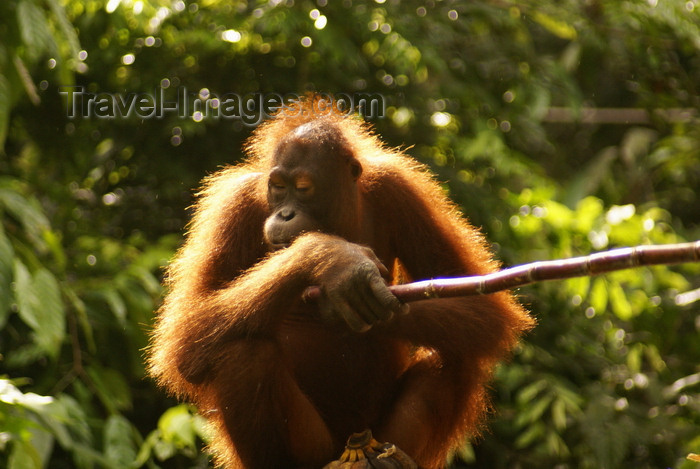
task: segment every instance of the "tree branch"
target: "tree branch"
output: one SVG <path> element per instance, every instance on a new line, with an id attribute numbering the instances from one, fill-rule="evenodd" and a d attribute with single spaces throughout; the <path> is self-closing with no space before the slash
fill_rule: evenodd
<path id="1" fill-rule="evenodd" d="M 407 302 L 425 299 L 487 294 L 519 287 L 540 281 L 564 279 L 583 276 L 592 276 L 614 271 L 643 266 L 665 265 L 700 261 L 700 240 L 694 242 L 654 246 L 648 245 L 611 250 L 575 258 L 547 261 L 539 261 L 510 268 L 482 276 L 425 280 L 407 284 L 391 286 L 390 290 L 402 301 Z M 306 289 L 303 295 L 304 300 L 314 300 L 320 298 L 321 292 L 319 287 L 313 286 Z"/>

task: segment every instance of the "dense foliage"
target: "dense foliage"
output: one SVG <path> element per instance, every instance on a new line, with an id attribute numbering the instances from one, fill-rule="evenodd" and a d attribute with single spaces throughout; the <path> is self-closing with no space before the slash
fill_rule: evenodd
<path id="1" fill-rule="evenodd" d="M 221 165 L 236 161 L 251 126 L 241 119 L 167 113 L 160 118 L 87 116 L 69 118 L 71 90 L 83 90 L 97 97 L 165 93 L 171 100 L 181 88 L 201 97 L 317 91 L 382 94 L 387 114 L 371 121 L 390 145 L 406 145 L 410 154 L 430 165 L 468 216 L 486 232 L 506 265 L 566 257 L 619 246 L 700 239 L 700 5 L 698 1 L 623 0 L 501 0 L 400 2 L 396 0 L 268 0 L 3 0 L 0 4 L 0 466 L 12 468 L 207 467 L 201 447 L 207 433 L 193 410 L 164 396 L 145 376 L 142 357 L 153 312 L 161 295 L 161 270 L 180 242 L 196 182 Z M 493 388 L 494 416 L 483 436 L 455 456 L 454 467 L 523 468 L 693 468 L 686 454 L 700 451 L 700 264 L 624 271 L 606 276 L 540 284 L 518 291 L 540 322 L 510 362 L 499 368 Z M 615 108 L 623 118 L 586 118 L 589 108 Z"/>

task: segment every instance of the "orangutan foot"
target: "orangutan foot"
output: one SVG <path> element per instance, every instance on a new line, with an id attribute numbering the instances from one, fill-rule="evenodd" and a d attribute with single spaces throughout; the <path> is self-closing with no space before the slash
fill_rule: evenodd
<path id="1" fill-rule="evenodd" d="M 364 432 L 352 434 L 347 441 L 345 449 L 339 459 L 328 464 L 322 469 L 417 469 L 417 464 L 405 453 L 393 444 L 389 443 L 380 443 L 373 438 L 370 430 L 365 430 Z"/>

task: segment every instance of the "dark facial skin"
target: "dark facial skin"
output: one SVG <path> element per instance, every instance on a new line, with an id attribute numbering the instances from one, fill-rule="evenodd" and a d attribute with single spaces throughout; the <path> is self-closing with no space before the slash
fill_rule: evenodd
<path id="1" fill-rule="evenodd" d="M 318 270 L 312 284 L 319 285 L 324 293 L 318 304 L 321 317 L 328 324 L 342 324 L 357 332 L 365 332 L 375 323 L 389 320 L 396 313 L 405 313 L 408 309 L 388 289 L 385 281 L 388 271 L 371 249 L 346 241 L 337 215 L 357 209 L 357 181 L 362 171 L 359 162 L 353 158 L 344 141 L 334 129 L 300 126 L 278 145 L 268 179 L 268 202 L 271 213 L 264 224 L 264 237 L 271 249 L 275 250 L 287 247 L 303 233 L 317 232 L 336 236 L 318 237 L 314 248 L 327 251 L 325 267 Z"/>
<path id="2" fill-rule="evenodd" d="M 301 126 L 279 145 L 274 160 L 275 165 L 269 173 L 267 198 L 271 213 L 265 222 L 264 231 L 265 240 L 271 248 L 276 249 L 286 247 L 300 234 L 314 231 L 331 232 L 331 214 L 340 206 L 344 188 L 353 188 L 361 172 L 360 164 L 350 157 L 339 156 L 338 148 L 342 148 L 337 136 L 320 133 L 318 129 Z"/>
<path id="3" fill-rule="evenodd" d="M 305 232 L 322 230 L 322 225 L 317 219 L 320 215 L 312 216 L 312 212 L 321 212 L 323 201 L 319 199 L 313 175 L 307 168 L 302 167 L 290 168 L 282 166 L 275 166 L 270 173 L 268 183 L 268 203 L 273 212 L 266 221 L 264 228 L 265 240 L 274 249 L 285 247 L 300 234 Z"/>

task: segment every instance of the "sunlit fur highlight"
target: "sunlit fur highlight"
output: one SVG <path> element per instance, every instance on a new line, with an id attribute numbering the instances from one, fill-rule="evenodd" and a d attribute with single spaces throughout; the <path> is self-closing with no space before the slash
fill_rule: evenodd
<path id="1" fill-rule="evenodd" d="M 219 465 L 231 468 L 245 467 L 241 454 L 257 454 L 250 467 L 280 464 L 285 467 L 313 467 L 337 457 L 347 435 L 333 434 L 330 422 L 338 429 L 368 423 L 378 439 L 395 443 L 425 468 L 442 468 L 450 452 L 478 432 L 488 408 L 485 387 L 497 362 L 507 356 L 521 334 L 533 326 L 533 321 L 509 293 L 413 302 L 410 314 L 375 327 L 362 337 L 330 330 L 310 318 L 307 323 L 287 322 L 292 317 L 315 318 L 315 304 L 303 304 L 299 299 L 313 273 L 327 265 L 340 241 L 314 232 L 300 236 L 290 247 L 271 254 L 263 241 L 262 227 L 269 212 L 266 201 L 267 175 L 278 144 L 302 124 L 331 126 L 339 131 L 351 155 L 361 163 L 363 171 L 357 183 L 358 207 L 335 207 L 360 213 L 361 226 L 350 241 L 367 244 L 388 267 L 398 257 L 410 279 L 417 279 L 484 274 L 498 269 L 481 234 L 463 218 L 424 166 L 395 149 L 387 148 L 362 120 L 333 113 L 317 114 L 318 102 L 309 98 L 260 126 L 246 144 L 247 160 L 206 178 L 197 199 L 185 243 L 170 264 L 166 278 L 167 295 L 158 313 L 148 356 L 148 371 L 168 392 L 196 404 L 210 422 L 214 437 L 210 446 Z M 300 376 L 315 376 L 316 361 L 332 355 L 345 339 L 357 361 L 342 373 L 332 367 L 303 386 L 325 388 L 357 374 L 358 382 L 333 390 L 337 402 L 350 403 L 358 408 L 325 405 L 323 418 L 297 385 Z M 281 336 L 325 350 L 317 359 L 280 346 Z M 296 363 L 293 374 L 284 363 Z M 364 358 L 367 351 L 377 351 L 371 358 Z"/>

